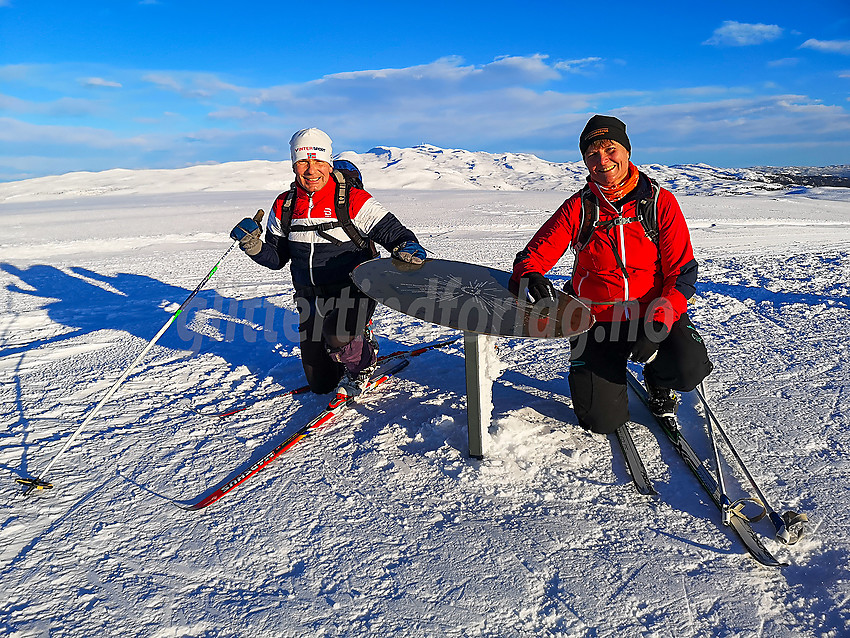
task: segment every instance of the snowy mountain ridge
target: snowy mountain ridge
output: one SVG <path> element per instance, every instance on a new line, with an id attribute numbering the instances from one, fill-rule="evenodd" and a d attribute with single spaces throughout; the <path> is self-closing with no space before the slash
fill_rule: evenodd
<path id="1" fill-rule="evenodd" d="M 359 166 L 370 190 L 441 190 L 561 191 L 572 192 L 584 185 L 586 170 L 581 162 L 556 163 L 525 153 L 493 153 L 441 148 L 426 143 L 412 148 L 378 146 L 365 153 L 341 152 L 338 157 L 350 160 Z M 186 192 L 282 191 L 290 184 L 292 174 L 289 161 L 250 160 L 172 169 L 114 169 L 98 172 L 78 172 L 0 184 L 0 202 L 50 200 L 111 195 L 159 194 Z M 647 164 L 639 167 L 676 194 L 747 194 L 786 190 L 790 187 L 808 185 L 815 186 L 850 185 L 850 167 L 834 167 L 828 176 L 839 175 L 832 180 L 811 182 L 811 171 L 825 169 L 725 169 L 702 164 L 674 165 Z"/>

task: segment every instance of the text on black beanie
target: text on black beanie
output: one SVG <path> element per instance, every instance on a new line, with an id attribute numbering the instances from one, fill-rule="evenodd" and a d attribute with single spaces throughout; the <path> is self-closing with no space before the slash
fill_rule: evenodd
<path id="1" fill-rule="evenodd" d="M 630 142 L 626 133 L 626 124 L 614 116 L 594 115 L 587 123 L 580 136 L 579 145 L 582 156 L 584 155 L 590 145 L 594 142 L 600 140 L 612 140 L 622 144 L 631 154 L 631 147 Z"/>

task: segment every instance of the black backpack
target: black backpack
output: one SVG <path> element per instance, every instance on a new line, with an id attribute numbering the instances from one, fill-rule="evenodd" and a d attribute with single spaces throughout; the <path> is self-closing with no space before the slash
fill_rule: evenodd
<path id="1" fill-rule="evenodd" d="M 362 175 L 356 165 L 349 161 L 337 159 L 333 161 L 332 178 L 336 184 L 335 213 L 337 220 L 307 227 L 297 227 L 293 229 L 291 224 L 293 204 L 295 200 L 296 188 L 295 181 L 291 186 L 283 201 L 281 216 L 281 226 L 284 236 L 288 237 L 291 232 L 315 232 L 335 245 L 342 245 L 343 242 L 328 234 L 327 230 L 341 227 L 358 249 L 369 249 L 374 257 L 378 255 L 374 242 L 361 234 L 354 225 L 350 216 L 348 195 L 351 188 L 363 189 Z"/>
<path id="2" fill-rule="evenodd" d="M 598 227 L 606 229 L 619 225 L 623 225 L 637 221 L 643 226 L 646 236 L 658 245 L 658 220 L 657 209 L 659 186 L 656 180 L 649 178 L 651 189 L 651 197 L 638 200 L 636 210 L 637 217 L 619 217 L 605 222 L 599 223 L 599 206 L 598 201 L 587 184 L 581 191 L 582 214 L 579 232 L 573 246 L 576 253 L 580 252 L 587 244 Z"/>

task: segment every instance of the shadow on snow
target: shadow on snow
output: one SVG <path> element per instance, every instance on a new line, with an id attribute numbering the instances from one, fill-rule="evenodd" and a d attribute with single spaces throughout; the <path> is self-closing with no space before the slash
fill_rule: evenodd
<path id="1" fill-rule="evenodd" d="M 2 262 L 0 271 L 16 279 L 5 286 L 9 292 L 41 300 L 41 308 L 53 323 L 66 329 L 59 335 L 52 326 L 41 327 L 27 334 L 12 334 L 9 327 L 0 337 L 0 357 L 18 356 L 19 360 L 15 366 L 15 410 L 18 414 L 17 425 L 24 429 L 21 468 L 7 468 L 24 476 L 28 473 L 27 438 L 30 433 L 29 419 L 25 417 L 21 371 L 24 358 L 36 349 L 69 343 L 100 331 L 122 331 L 140 339 L 129 355 L 140 352 L 192 291 L 162 282 L 150 276 L 126 273 L 104 275 L 82 267 L 72 267 L 68 272 L 49 265 L 34 265 L 24 269 Z M 267 298 L 259 297 L 240 299 L 223 297 L 212 289 L 200 291 L 159 340 L 157 346 L 184 353 L 187 359 L 200 353 L 220 357 L 230 369 L 243 366 L 253 374 L 263 376 L 278 365 L 292 363 L 293 373 L 301 374 L 301 366 L 294 357 L 283 358 L 279 351 L 282 346 L 291 348 L 297 345 L 297 316 L 293 311 L 271 304 Z M 127 365 L 108 365 L 103 378 L 117 380 Z M 143 359 L 129 379 L 150 369 Z M 42 443 L 63 439 L 67 433 L 61 432 Z"/>

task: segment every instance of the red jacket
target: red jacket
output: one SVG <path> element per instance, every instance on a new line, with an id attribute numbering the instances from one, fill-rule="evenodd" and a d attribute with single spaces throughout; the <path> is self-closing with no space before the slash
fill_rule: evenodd
<path id="1" fill-rule="evenodd" d="M 637 219 L 629 223 L 595 230 L 585 246 L 576 256 L 571 284 L 577 296 L 590 304 L 596 319 L 600 321 L 622 320 L 629 317 L 626 307 L 638 305 L 640 315 L 662 322 L 669 327 L 686 311 L 687 299 L 694 294 L 697 271 L 688 229 L 677 201 L 670 191 L 660 188 L 658 199 L 658 245 L 646 236 L 643 226 Z M 518 282 L 524 274 L 532 272 L 547 273 L 574 244 L 580 231 L 581 215 L 581 191 L 565 201 L 561 206 L 537 232 L 514 262 L 513 279 Z M 599 222 L 618 217 L 635 218 L 638 197 L 645 197 L 651 187 L 648 177 L 641 173 L 638 187 L 618 203 L 620 210 L 609 202 L 594 183 L 589 185 L 599 204 Z"/>

